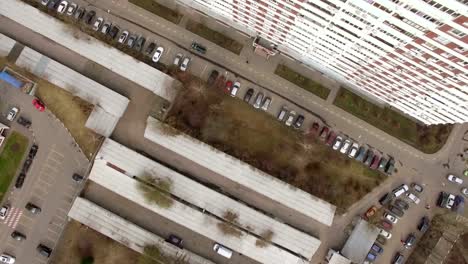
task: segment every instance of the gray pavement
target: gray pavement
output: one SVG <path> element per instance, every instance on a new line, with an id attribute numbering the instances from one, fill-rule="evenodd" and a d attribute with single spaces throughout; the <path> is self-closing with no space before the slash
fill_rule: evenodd
<path id="1" fill-rule="evenodd" d="M 11 204 L 12 208 L 6 222 L 0 223 L 0 251 L 15 255 L 18 263 L 46 263 L 47 259 L 39 255 L 35 249 L 38 244 L 42 243 L 49 247 L 54 248 L 67 221 L 67 213 L 81 186 L 75 183 L 71 178 L 73 173 L 85 174 L 89 163 L 83 153 L 76 147 L 74 141 L 68 132 L 58 120 L 49 111 L 39 112 L 31 105 L 32 97 L 22 93 L 4 82 L 0 82 L 0 98 L 5 105 L 15 105 L 20 108 L 20 115 L 24 116 L 33 121 L 29 131 L 15 122 L 5 122 L 2 115 L 2 121 L 11 126 L 12 130 L 19 131 L 30 139 L 30 147 L 34 141 L 39 147 L 38 153 L 33 162 L 22 188 L 16 189 L 13 182 L 4 202 Z M 24 207 L 27 202 L 31 202 L 42 208 L 41 214 L 34 215 L 27 211 Z M 10 235 L 14 229 L 28 236 L 26 240 L 21 242 L 13 240 Z"/>

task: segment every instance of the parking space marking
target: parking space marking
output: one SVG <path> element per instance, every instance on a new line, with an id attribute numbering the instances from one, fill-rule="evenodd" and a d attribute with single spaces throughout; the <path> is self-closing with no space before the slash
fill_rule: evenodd
<path id="1" fill-rule="evenodd" d="M 39 181 L 43 183 L 48 185 L 49 186 L 50 186 L 54 183 L 50 183 L 41 178 L 39 178 Z"/>
<path id="2" fill-rule="evenodd" d="M 52 167 L 50 164 L 46 163 L 42 166 L 45 167 L 46 167 L 50 169 L 55 172 L 57 172 L 60 170 L 56 167 Z"/>

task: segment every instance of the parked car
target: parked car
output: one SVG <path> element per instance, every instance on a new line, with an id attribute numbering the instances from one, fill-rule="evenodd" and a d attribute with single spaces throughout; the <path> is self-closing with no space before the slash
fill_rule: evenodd
<path id="1" fill-rule="evenodd" d="M 41 4 L 45 6 L 47 6 L 47 5 L 49 2 L 49 0 L 41 0 Z"/>
<path id="2" fill-rule="evenodd" d="M 58 7 L 61 1 L 59 0 L 50 0 L 47 4 L 47 8 L 50 10 L 56 10 Z"/>
<path id="3" fill-rule="evenodd" d="M 9 205 L 5 205 L 1 207 L 0 210 L 0 220 L 5 220 L 7 216 L 10 209 L 10 206 Z"/>
<path id="4" fill-rule="evenodd" d="M 230 93 L 231 96 L 234 97 L 236 96 L 238 91 L 239 91 L 240 87 L 240 82 L 234 82 L 233 86 Z"/>
<path id="5" fill-rule="evenodd" d="M 57 8 L 57 12 L 61 14 L 62 14 L 66 11 L 68 4 L 68 2 L 66 1 L 61 1 Z"/>
<path id="6" fill-rule="evenodd" d="M 183 247 L 182 245 L 183 239 L 173 234 L 170 234 L 168 238 L 167 240 L 166 238 L 166 242 L 170 243 L 182 249 Z"/>
<path id="7" fill-rule="evenodd" d="M 195 42 L 193 42 L 191 46 L 191 48 L 202 54 L 205 54 L 206 52 L 206 48 L 203 46 Z"/>
<path id="8" fill-rule="evenodd" d="M 337 150 L 341 148 L 343 141 L 343 137 L 339 136 L 337 136 L 335 140 L 332 148 L 333 150 Z"/>
<path id="9" fill-rule="evenodd" d="M 382 157 L 380 161 L 377 169 L 382 172 L 384 172 L 387 164 L 387 159 L 383 157 Z"/>
<path id="10" fill-rule="evenodd" d="M 86 11 L 83 7 L 79 7 L 81 8 L 78 8 L 74 14 L 74 19 L 79 21 L 80 20 L 83 18 L 86 12 Z"/>
<path id="11" fill-rule="evenodd" d="M 178 68 L 182 71 L 186 71 L 190 62 L 190 57 L 184 57 L 181 64 L 180 63 L 180 68 Z"/>
<path id="12" fill-rule="evenodd" d="M 262 100 L 263 100 L 263 93 L 259 92 L 256 97 L 255 100 L 254 105 L 253 103 L 253 107 L 257 109 L 260 108 Z"/>
<path id="13" fill-rule="evenodd" d="M 361 146 L 357 152 L 356 156 L 355 157 L 356 160 L 360 162 L 363 162 L 366 155 L 367 150 L 366 149 L 364 146 Z"/>
<path id="14" fill-rule="evenodd" d="M 455 203 L 455 195 L 451 194 L 449 194 L 448 197 L 447 202 L 445 207 L 448 209 L 452 209 L 452 208 Z"/>
<path id="15" fill-rule="evenodd" d="M 282 122 L 288 114 L 288 110 L 286 106 L 283 106 L 278 114 L 277 119 Z"/>
<path id="16" fill-rule="evenodd" d="M 73 3 L 71 3 L 68 7 L 66 11 L 66 15 L 70 16 L 74 14 L 77 8 L 77 4 Z"/>
<path id="17" fill-rule="evenodd" d="M 369 252 L 366 257 L 366 261 L 367 260 L 371 262 L 374 262 L 376 260 L 377 256 L 374 252 Z"/>
<path id="18" fill-rule="evenodd" d="M 153 53 L 157 47 L 157 44 L 155 42 L 151 42 L 146 48 L 144 52 L 145 55 L 148 56 L 152 56 L 153 54 Z"/>
<path id="19" fill-rule="evenodd" d="M 404 261 L 404 256 L 399 252 L 397 252 L 392 261 L 392 264 L 402 264 Z"/>
<path id="20" fill-rule="evenodd" d="M 364 165 L 366 166 L 370 166 L 374 158 L 374 152 L 370 149 L 368 149 L 366 154 L 366 158 L 364 160 Z"/>
<path id="21" fill-rule="evenodd" d="M 444 208 L 446 208 L 446 207 L 448 200 L 449 194 L 445 192 L 440 192 L 437 202 L 436 201 L 437 206 Z"/>
<path id="22" fill-rule="evenodd" d="M 107 35 L 109 32 L 112 24 L 109 22 L 105 22 L 102 26 L 100 32 L 105 35 Z"/>
<path id="23" fill-rule="evenodd" d="M 96 14 L 96 12 L 92 10 L 87 13 L 86 14 L 84 20 L 86 24 L 91 25 L 92 21 Z"/>
<path id="24" fill-rule="evenodd" d="M 414 194 L 410 192 L 406 194 L 407 197 L 416 204 L 419 204 L 420 203 L 420 199 Z"/>
<path id="25" fill-rule="evenodd" d="M 377 207 L 376 206 L 372 206 L 365 212 L 364 217 L 364 219 L 368 220 L 368 219 L 374 215 L 375 215 L 376 211 L 377 211 Z"/>
<path id="26" fill-rule="evenodd" d="M 271 103 L 271 98 L 269 97 L 265 97 L 265 99 L 263 101 L 261 108 L 262 110 L 267 111 Z"/>
<path id="27" fill-rule="evenodd" d="M 72 178 L 75 182 L 80 183 L 83 181 L 84 177 L 76 173 L 75 172 L 72 176 Z"/>
<path id="28" fill-rule="evenodd" d="M 246 103 L 250 103 L 250 101 L 254 93 L 254 90 L 251 88 L 249 88 L 245 94 L 244 96 L 244 100 Z"/>
<path id="29" fill-rule="evenodd" d="M 310 136 L 316 137 L 318 135 L 320 126 L 318 122 L 313 122 L 313 123 L 310 129 L 309 128 L 309 132 Z"/>
<path id="30" fill-rule="evenodd" d="M 404 212 L 399 208 L 395 206 L 391 206 L 393 205 L 389 206 L 389 208 L 390 212 L 397 216 L 397 217 L 401 217 L 400 218 L 404 216 Z"/>
<path id="31" fill-rule="evenodd" d="M 332 146 L 335 141 L 335 140 L 337 136 L 337 134 L 333 131 L 331 131 L 328 135 L 326 143 L 327 146 Z"/>
<path id="32" fill-rule="evenodd" d="M 293 126 L 294 126 L 295 129 L 299 129 L 303 124 L 304 120 L 305 119 L 303 115 L 299 114 L 296 119 Z"/>
<path id="33" fill-rule="evenodd" d="M 100 17 L 94 22 L 92 30 L 93 29 L 94 31 L 98 31 L 100 28 L 104 20 L 102 17 Z"/>
<path id="34" fill-rule="evenodd" d="M 415 191 L 419 193 L 422 193 L 424 189 L 423 188 L 422 186 L 416 183 L 411 183 L 410 187 Z"/>
<path id="35" fill-rule="evenodd" d="M 395 160 L 392 158 L 391 157 L 387 163 L 385 170 L 385 173 L 389 175 L 391 175 L 393 173 L 394 169 Z"/>
<path id="36" fill-rule="evenodd" d="M 45 110 L 45 106 L 43 102 L 36 98 L 34 99 L 33 99 L 32 103 L 37 110 L 41 112 L 43 112 Z"/>
<path id="37" fill-rule="evenodd" d="M 183 55 L 180 53 L 178 53 L 175 57 L 173 63 L 174 65 L 179 66 L 180 62 L 182 59 Z"/>
<path id="38" fill-rule="evenodd" d="M 12 121 L 14 120 L 19 111 L 20 110 L 16 107 L 12 107 L 8 113 L 6 118 L 8 119 L 6 120 Z"/>
<path id="39" fill-rule="evenodd" d="M 346 139 L 343 144 L 343 145 L 340 150 L 340 154 L 341 153 L 346 155 L 347 154 L 352 143 L 353 142 L 349 139 Z"/>
<path id="40" fill-rule="evenodd" d="M 416 238 L 414 234 L 412 232 L 411 235 L 410 233 L 404 242 L 404 244 L 405 248 L 409 249 L 410 248 L 413 246 L 416 240 Z"/>
<path id="41" fill-rule="evenodd" d="M 417 229 L 423 233 L 425 233 L 428 229 L 430 225 L 430 222 L 428 217 L 425 216 L 421 218 L 420 222 L 417 227 Z"/>
<path id="42" fill-rule="evenodd" d="M 25 207 L 28 211 L 34 214 L 39 214 L 41 212 L 41 208 L 32 203 L 28 202 Z"/>
<path id="43" fill-rule="evenodd" d="M 379 254 L 383 253 L 383 248 L 379 246 L 380 245 L 374 243 L 371 248 L 371 250 Z"/>
<path id="44" fill-rule="evenodd" d="M 228 93 L 231 91 L 233 84 L 234 83 L 230 80 L 228 80 L 227 82 L 226 80 L 225 88 L 225 92 Z"/>
<path id="45" fill-rule="evenodd" d="M 394 205 L 402 210 L 408 210 L 409 208 L 409 204 L 406 202 L 400 199 L 396 199 L 394 203 Z"/>
<path id="46" fill-rule="evenodd" d="M 348 156 L 350 158 L 355 158 L 358 152 L 359 148 L 359 147 L 358 143 L 354 142 L 355 143 L 352 143 Z"/>
<path id="47" fill-rule="evenodd" d="M 146 40 L 143 36 L 139 36 L 136 40 L 135 44 L 133 48 L 138 52 L 141 52 L 142 49 L 146 41 Z"/>
<path id="48" fill-rule="evenodd" d="M 135 41 L 136 43 L 137 36 L 133 35 L 129 35 L 127 40 L 126 44 L 128 48 L 133 48 L 135 45 Z"/>
<path id="49" fill-rule="evenodd" d="M 398 222 L 398 218 L 392 214 L 388 212 L 385 212 L 383 216 L 385 216 L 383 217 L 392 223 L 392 224 L 396 224 Z"/>
<path id="50" fill-rule="evenodd" d="M 33 144 L 29 152 L 28 157 L 30 159 L 34 159 L 36 155 L 38 150 L 38 146 L 37 144 Z"/>
<path id="51" fill-rule="evenodd" d="M 290 111 L 286 119 L 285 124 L 287 126 L 291 126 L 294 120 L 296 113 L 295 111 Z"/>
<path id="52" fill-rule="evenodd" d="M 160 59 L 164 51 L 164 48 L 162 47 L 158 47 L 156 50 L 156 51 L 152 57 L 152 61 L 154 62 L 158 62 Z"/>
<path id="53" fill-rule="evenodd" d="M 30 128 L 31 124 L 31 121 L 22 116 L 19 116 L 18 120 L 17 118 L 17 123 L 27 128 Z"/>
<path id="54" fill-rule="evenodd" d="M 390 239 L 392 236 L 392 234 L 387 231 L 383 229 L 381 229 L 379 234 L 386 239 Z"/>
<path id="55" fill-rule="evenodd" d="M 393 193 L 388 193 L 384 194 L 379 200 L 379 203 L 383 206 L 384 206 L 390 203 L 394 197 Z"/>
<path id="56" fill-rule="evenodd" d="M 11 233 L 11 237 L 16 240 L 19 241 L 21 241 L 26 240 L 26 236 L 20 232 L 16 231 L 14 231 Z"/>
<path id="57" fill-rule="evenodd" d="M 125 30 L 126 31 L 123 31 L 121 35 L 120 35 L 118 39 L 118 43 L 122 44 L 125 43 L 125 42 L 127 39 L 129 35 L 129 32 Z"/>
<path id="58" fill-rule="evenodd" d="M 326 141 L 327 137 L 329 133 L 329 128 L 326 126 L 324 126 L 321 131 L 320 134 L 320 140 L 322 141 Z"/>
<path id="59" fill-rule="evenodd" d="M 451 182 L 459 185 L 463 184 L 463 180 L 462 179 L 451 174 L 450 174 L 447 176 L 447 180 Z"/>
<path id="60" fill-rule="evenodd" d="M 23 185 L 25 180 L 26 174 L 22 172 L 21 172 L 17 178 L 15 184 L 15 188 L 20 189 Z"/>
<path id="61" fill-rule="evenodd" d="M 388 242 L 387 241 L 383 236 L 379 235 L 376 240 L 378 242 L 382 245 L 384 245 Z"/>
<path id="62" fill-rule="evenodd" d="M 464 187 L 466 188 L 462 188 L 461 191 L 461 193 L 467 197 L 468 197 L 468 188 Z"/>
<path id="63" fill-rule="evenodd" d="M 382 219 L 381 223 L 381 227 L 386 230 L 391 230 L 393 226 L 392 223 L 387 220 L 383 219 Z"/>
<path id="64" fill-rule="evenodd" d="M 392 192 L 396 198 L 397 197 L 398 197 L 403 194 L 409 190 L 409 187 L 405 184 L 403 184 L 399 186 L 392 191 Z"/>
<path id="65" fill-rule="evenodd" d="M 212 86 L 217 78 L 219 74 L 220 73 L 216 70 L 212 70 L 212 71 L 209 76 L 207 81 L 207 85 L 210 86 Z M 251 90 L 253 91 L 253 89 L 248 89 Z"/>
<path id="66" fill-rule="evenodd" d="M 16 259 L 15 257 L 5 253 L 4 252 L 1 256 L 0 254 L 0 262 L 6 264 L 14 264 Z"/>
<path id="67" fill-rule="evenodd" d="M 113 24 L 108 33 L 108 34 L 111 39 L 114 40 L 117 36 L 120 31 L 120 28 L 118 26 L 114 25 Z"/>
<path id="68" fill-rule="evenodd" d="M 376 169 L 377 168 L 380 161 L 380 156 L 376 154 L 376 156 L 375 154 L 372 162 L 370 166 L 368 166 L 372 169 Z"/>
<path id="69" fill-rule="evenodd" d="M 37 250 L 41 255 L 46 257 L 50 257 L 51 253 L 52 253 L 52 249 L 51 249 L 48 247 L 42 244 L 39 244 L 36 249 L 37 249 Z"/>
<path id="70" fill-rule="evenodd" d="M 226 258 L 230 259 L 232 257 L 233 251 L 228 248 L 223 246 L 223 245 L 216 243 L 215 243 L 213 247 L 213 250 L 220 255 Z"/>

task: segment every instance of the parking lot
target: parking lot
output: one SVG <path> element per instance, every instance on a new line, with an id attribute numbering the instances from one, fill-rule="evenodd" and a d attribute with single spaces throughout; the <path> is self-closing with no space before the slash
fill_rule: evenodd
<path id="1" fill-rule="evenodd" d="M 59 240 L 62 231 L 67 221 L 67 213 L 81 186 L 71 179 L 71 175 L 76 172 L 84 174 L 88 166 L 88 162 L 82 153 L 76 148 L 73 140 L 60 122 L 49 111 L 39 112 L 32 104 L 33 97 L 22 93 L 4 82 L 0 82 L 0 96 L 4 109 L 14 105 L 20 110 L 13 122 L 7 121 L 4 115 L 0 118 L 3 123 L 11 126 L 12 130 L 19 131 L 30 139 L 30 147 L 33 143 L 38 145 L 38 150 L 26 174 L 24 182 L 20 188 L 15 187 L 16 177 L 12 182 L 9 192 L 3 201 L 3 205 L 9 205 L 9 211 L 5 220 L 0 223 L 0 240 L 5 242 L 0 245 L 0 251 L 16 257 L 18 263 L 45 263 L 49 260 L 37 252 L 36 247 L 41 244 L 53 249 Z M 32 123 L 29 129 L 19 125 L 16 121 L 20 116 L 27 118 Z M 13 230 L 22 234 L 27 238 L 22 241 L 16 241 L 11 236 Z M 28 202 L 40 208 L 40 212 L 33 213 L 25 207 Z"/>

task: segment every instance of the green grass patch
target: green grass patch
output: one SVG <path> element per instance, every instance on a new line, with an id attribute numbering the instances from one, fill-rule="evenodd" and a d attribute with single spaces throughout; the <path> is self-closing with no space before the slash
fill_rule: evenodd
<path id="1" fill-rule="evenodd" d="M 275 74 L 314 94 L 322 99 L 326 100 L 330 92 L 330 90 L 322 85 L 294 71 L 288 67 L 280 63 L 275 70 Z"/>
<path id="2" fill-rule="evenodd" d="M 183 16 L 176 11 L 169 8 L 165 6 L 160 4 L 153 0 L 129 0 L 129 2 L 152 13 L 165 19 L 175 24 L 179 23 Z"/>
<path id="3" fill-rule="evenodd" d="M 7 138 L 2 152 L 0 155 L 0 201 L 2 201 L 3 197 L 6 192 L 20 165 L 24 155 L 28 146 L 28 138 L 21 134 L 13 130 Z"/>
<path id="4" fill-rule="evenodd" d="M 213 43 L 238 55 L 239 55 L 243 47 L 242 44 L 232 39 L 217 31 L 213 30 L 202 24 L 191 20 L 187 22 L 186 29 L 200 36 Z"/>
<path id="5" fill-rule="evenodd" d="M 385 132 L 414 147 L 425 153 L 431 154 L 437 152 L 445 143 L 452 129 L 452 125 L 438 125 L 426 126 L 415 121 L 407 117 L 400 113 L 390 109 L 380 107 L 364 99 L 358 95 L 346 89 L 341 88 L 336 97 L 334 103 L 337 106 Z"/>

